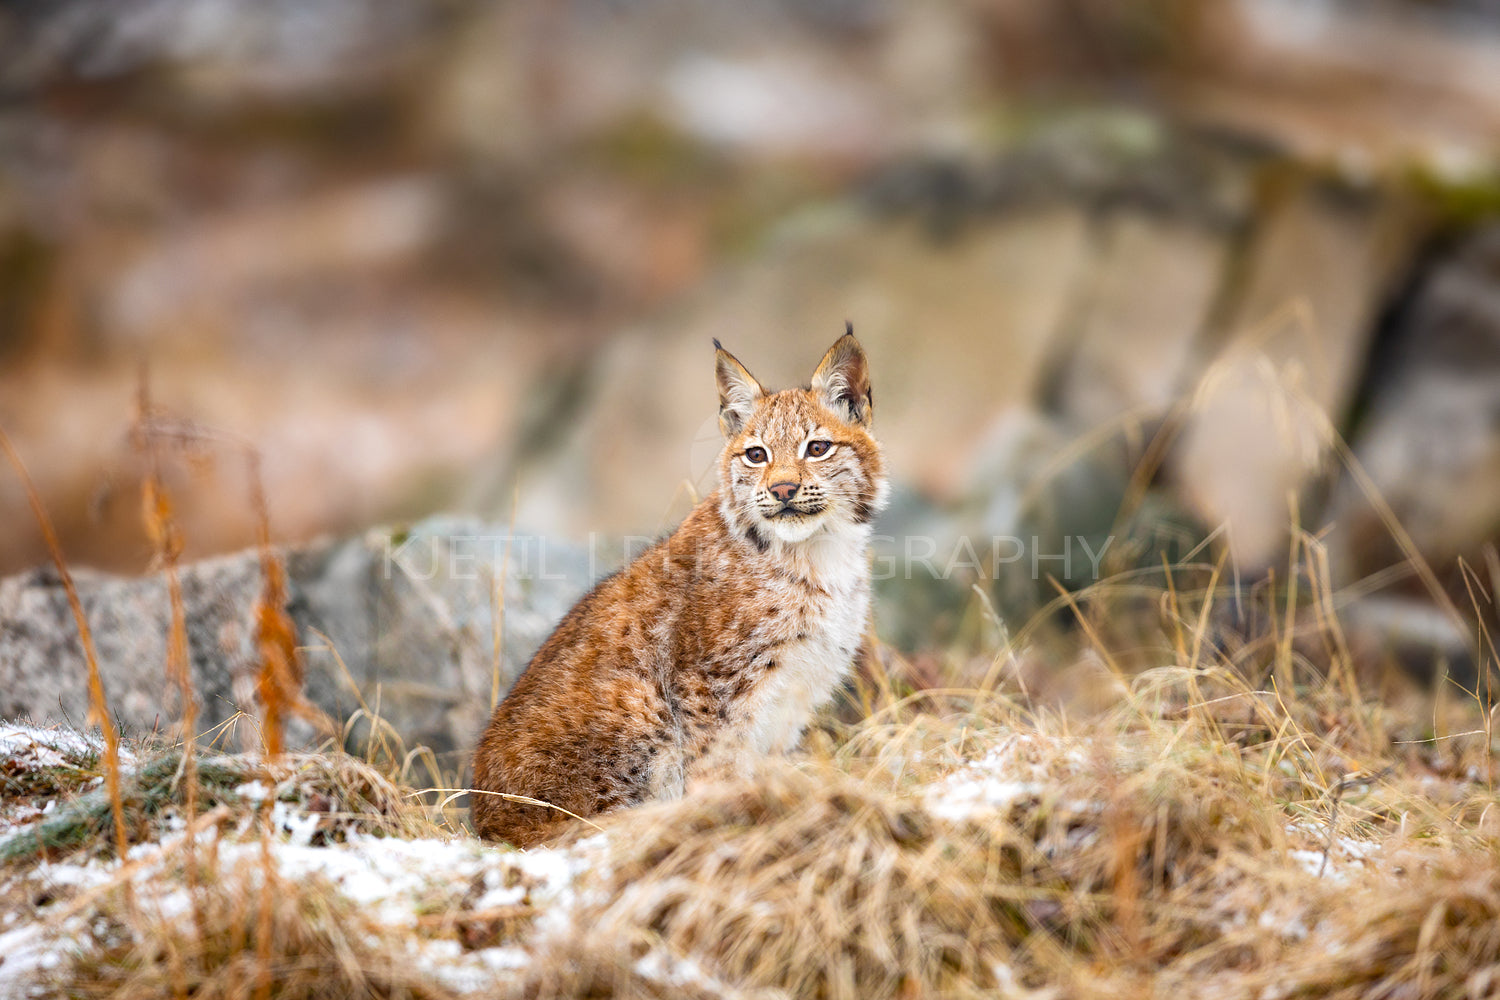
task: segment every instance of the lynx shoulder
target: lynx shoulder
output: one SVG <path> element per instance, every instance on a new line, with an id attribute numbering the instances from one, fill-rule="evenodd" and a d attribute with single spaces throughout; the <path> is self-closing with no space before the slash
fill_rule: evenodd
<path id="1" fill-rule="evenodd" d="M 690 777 L 712 767 L 740 768 L 755 756 L 794 749 L 814 712 L 831 699 L 861 652 L 870 612 L 869 542 L 872 518 L 885 502 L 887 488 L 881 452 L 872 434 L 873 403 L 866 356 L 850 330 L 826 353 L 806 388 L 770 392 L 715 341 L 720 427 L 726 443 L 718 461 L 719 484 L 670 535 L 584 597 L 559 624 L 490 718 L 473 761 L 472 818 L 480 835 L 525 847 L 546 840 L 568 821 L 653 799 L 679 797 Z"/>

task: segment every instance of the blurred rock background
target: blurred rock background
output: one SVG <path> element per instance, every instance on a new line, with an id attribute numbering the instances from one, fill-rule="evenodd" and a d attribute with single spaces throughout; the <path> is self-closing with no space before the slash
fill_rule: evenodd
<path id="1" fill-rule="evenodd" d="M 1195 553 L 1226 553 L 1237 579 L 1257 580 L 1286 562 L 1294 520 L 1325 548 L 1351 623 L 1370 622 L 1372 654 L 1480 665 L 1500 564 L 1500 13 L 1483 0 L 421 0 L 14 0 L 0 9 L 0 422 L 28 464 L 73 562 L 129 575 L 152 568 L 139 502 L 143 463 L 129 436 L 140 378 L 198 443 L 166 468 L 190 560 L 251 545 L 257 525 L 239 447 L 258 449 L 275 539 L 292 545 L 448 510 L 570 541 L 658 533 L 710 487 L 717 442 L 708 341 L 717 336 L 769 384 L 800 382 L 849 318 L 871 353 L 897 500 L 881 526 L 885 556 L 904 560 L 910 537 L 932 538 L 940 570 L 962 540 L 1018 535 L 1051 555 L 1084 539 L 1115 570 Z M 1011 621 L 1056 595 L 1039 573 L 956 566 L 946 580 L 901 572 L 882 584 L 881 635 L 911 652 L 961 634 L 976 582 Z M 20 572 L 46 558 L 15 477 L 0 474 L 0 574 Z M 1041 565 L 1074 587 L 1090 582 L 1090 563 Z"/>

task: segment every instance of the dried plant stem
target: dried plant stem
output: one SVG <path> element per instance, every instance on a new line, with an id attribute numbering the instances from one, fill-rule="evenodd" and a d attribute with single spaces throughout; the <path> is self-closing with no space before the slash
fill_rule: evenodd
<path id="1" fill-rule="evenodd" d="M 283 716 L 287 710 L 295 710 L 300 700 L 301 679 L 294 625 L 285 609 L 287 590 L 285 565 L 271 546 L 268 506 L 257 452 L 247 452 L 264 587 L 255 611 L 258 646 L 261 658 L 257 687 L 266 714 L 262 732 L 268 764 L 274 766 L 284 749 Z M 254 997 L 258 1000 L 270 1000 L 272 985 L 272 944 L 275 868 L 271 845 L 271 796 L 261 802 L 259 829 L 261 844 L 261 880 L 256 928 L 257 967 Z"/>
<path id="2" fill-rule="evenodd" d="M 261 879 L 256 927 L 256 946 L 257 966 L 254 997 L 258 1000 L 269 1000 L 273 983 L 272 978 L 272 949 L 274 897 L 276 870 L 271 844 L 271 814 L 272 796 L 268 795 L 260 804 L 258 827 L 261 847 L 260 861 Z"/>
<path id="3" fill-rule="evenodd" d="M 170 617 L 166 661 L 167 679 L 176 686 L 181 704 L 180 728 L 183 750 L 177 782 L 183 793 L 184 818 L 190 830 L 196 822 L 198 807 L 198 781 L 196 751 L 197 698 L 192 679 L 184 601 L 179 569 L 183 543 L 162 473 L 161 449 L 152 424 L 154 409 L 150 400 L 148 376 L 143 366 L 138 387 L 136 424 L 133 435 L 137 449 L 146 456 L 147 474 L 142 485 L 143 517 L 148 535 L 153 544 L 155 561 L 164 568 L 167 585 Z M 198 878 L 196 840 L 190 837 L 185 844 L 186 886 L 196 929 L 201 940 L 206 926 Z"/>
<path id="4" fill-rule="evenodd" d="M 312 722 L 330 733 L 337 729 L 330 720 L 304 697 L 302 688 L 304 676 L 295 624 L 287 610 L 288 582 L 285 560 L 271 544 L 268 507 L 260 470 L 259 455 L 252 449 L 247 449 L 252 495 L 252 506 L 256 516 L 258 544 L 263 582 L 254 615 L 260 661 L 257 678 L 257 694 L 265 710 L 262 739 L 271 764 L 285 751 L 285 725 L 288 715 L 296 715 Z"/>
<path id="5" fill-rule="evenodd" d="M 63 586 L 77 627 L 88 671 L 88 685 L 90 702 L 89 721 L 99 725 L 105 746 L 104 758 L 106 785 L 111 805 L 117 855 L 122 863 L 127 859 L 128 840 L 120 784 L 119 735 L 109 715 L 107 699 L 99 669 L 97 650 L 79 595 L 63 555 L 55 530 L 26 467 L 5 433 L 0 429 L 0 446 L 20 480 Z M 132 891 L 126 883 L 127 896 Z"/>
<path id="6" fill-rule="evenodd" d="M 1293 640 L 1296 634 L 1296 618 L 1298 609 L 1300 576 L 1299 565 L 1299 555 L 1301 539 L 1300 510 L 1297 497 L 1293 491 L 1288 498 L 1292 529 L 1289 533 L 1289 543 L 1288 566 L 1284 612 L 1285 619 L 1275 660 L 1274 675 L 1280 691 L 1289 692 L 1293 690 L 1295 682 L 1293 658 Z"/>

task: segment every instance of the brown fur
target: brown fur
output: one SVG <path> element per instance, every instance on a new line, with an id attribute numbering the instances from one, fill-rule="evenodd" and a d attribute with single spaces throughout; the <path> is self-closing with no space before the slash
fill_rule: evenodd
<path id="1" fill-rule="evenodd" d="M 577 603 L 541 648 L 488 723 L 474 758 L 472 818 L 480 835 L 522 846 L 536 845 L 558 832 L 572 814 L 585 817 L 652 799 L 681 796 L 686 781 L 712 767 L 743 769 L 756 754 L 791 750 L 815 711 L 846 677 L 869 625 L 869 524 L 887 492 L 879 447 L 869 432 L 873 406 L 864 353 L 850 331 L 828 351 L 807 388 L 769 393 L 722 347 L 716 355 L 721 427 L 727 440 L 719 462 L 720 484 L 671 534 Z M 815 440 L 833 444 L 820 460 L 808 452 Z M 503 796 L 525 796 L 567 811 L 517 801 Z"/>

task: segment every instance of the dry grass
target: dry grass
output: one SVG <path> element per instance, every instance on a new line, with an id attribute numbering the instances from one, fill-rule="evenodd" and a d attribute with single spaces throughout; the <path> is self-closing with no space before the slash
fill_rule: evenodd
<path id="1" fill-rule="evenodd" d="M 744 779 L 695 787 L 688 797 L 608 818 L 605 853 L 576 903 L 545 925 L 524 919 L 466 912 L 454 896 L 423 917 L 424 934 L 451 935 L 471 948 L 519 944 L 531 957 L 524 970 L 495 973 L 491 989 L 502 997 L 766 997 L 1087 996 L 1210 995 L 1234 997 L 1489 997 L 1500 993 L 1500 800 L 1488 781 L 1493 752 L 1480 705 L 1398 689 L 1385 699 L 1352 699 L 1338 672 L 1288 690 L 1253 685 L 1233 663 L 1237 649 L 1198 642 L 1199 660 L 1114 676 L 1085 635 L 1071 654 L 1112 692 L 1088 711 L 1020 694 L 1018 683 L 991 690 L 907 690 L 887 676 L 865 722 L 816 735 L 807 753 Z M 390 926 L 367 929 L 330 886 L 309 882 L 275 895 L 271 923 L 258 920 L 262 869 L 203 872 L 203 931 L 100 903 L 95 909 L 117 933 L 86 948 L 69 971 L 71 995 L 247 995 L 268 981 L 273 996 L 444 995 L 441 981 L 393 968 Z M 324 795 L 396 837 L 436 834 L 437 812 L 360 761 L 310 754 L 282 759 L 281 786 L 301 780 L 300 806 Z M 199 764 L 203 808 L 230 805 L 214 772 L 224 759 L 208 756 Z M 261 837 L 248 804 L 220 827 Z M 146 760 L 126 788 L 174 768 Z M 107 806 L 96 802 L 94 841 L 107 834 Z M 1178 591 L 1184 606 L 1213 595 Z M 505 928 L 474 940 L 476 925 Z M 128 794 L 132 816 L 150 813 Z"/>
<path id="2" fill-rule="evenodd" d="M 1365 879 L 1339 893 L 1319 892 L 1315 910 L 1321 918 L 1303 946 L 1290 952 L 1281 965 L 1262 969 L 1247 977 L 1245 994 L 1312 998 L 1428 997 L 1485 998 L 1500 995 L 1500 874 L 1494 854 L 1468 857 L 1434 857 L 1425 860 L 1432 869 L 1414 873 L 1397 886 L 1385 878 Z"/>
<path id="3" fill-rule="evenodd" d="M 351 832 L 385 836 L 413 837 L 431 835 L 436 829 L 422 810 L 412 808 L 398 785 L 362 761 L 341 753 L 288 754 L 271 763 L 250 755 L 214 755 L 198 758 L 192 794 L 184 782 L 181 749 L 140 750 L 141 762 L 122 777 L 120 794 L 128 821 L 127 840 L 132 843 L 155 843 L 183 822 L 194 822 L 187 803 L 215 810 L 218 824 L 227 829 L 252 827 L 263 802 L 283 802 L 317 819 L 316 843 L 336 842 Z M 98 758 L 84 758 L 35 771 L 21 770 L 5 782 L 8 801 L 54 799 L 57 805 L 44 817 L 0 842 L 0 863 L 22 863 L 33 859 L 60 860 L 76 854 L 115 855 L 114 843 L 102 837 L 110 829 L 111 803 L 107 790 L 92 790 L 104 768 Z"/>
<path id="4" fill-rule="evenodd" d="M 787 1000 L 788 994 L 779 990 L 736 987 L 710 975 L 693 961 L 661 956 L 660 948 L 654 949 L 648 934 L 634 933 L 625 938 L 578 937 L 551 945 L 538 960 L 510 981 L 497 984 L 496 1000 L 697 1000 Z"/>
<path id="5" fill-rule="evenodd" d="M 1275 721 L 1282 734 L 1249 747 L 1219 738 L 1206 702 L 1190 703 L 1191 715 L 1140 714 L 1138 700 L 1094 720 L 1026 726 L 987 725 L 985 700 L 947 717 L 916 712 L 902 726 L 862 727 L 835 758 L 771 766 L 753 780 L 698 789 L 684 801 L 643 809 L 606 823 L 613 849 L 598 897 L 575 912 L 569 930 L 541 943 L 537 964 L 509 996 L 574 997 L 639 993 L 623 958 L 666 950 L 743 989 L 771 988 L 796 997 L 867 998 L 954 995 L 1183 995 L 1484 997 L 1500 991 L 1499 802 L 1487 787 L 1457 780 L 1435 795 L 1430 776 L 1388 774 L 1365 782 L 1331 776 L 1312 750 L 1330 738 L 1298 729 L 1288 714 Z M 974 767 L 953 769 L 956 758 L 989 759 L 1006 793 L 997 801 L 953 810 Z M 1142 677 L 1136 688 L 1154 691 L 1194 678 Z"/>
<path id="6" fill-rule="evenodd" d="M 1309 691 L 1287 700 L 1224 695 L 1232 679 L 1169 667 L 1133 677 L 1116 705 L 1089 718 L 1072 718 L 999 694 L 919 694 L 792 761 L 770 762 L 754 777 L 696 787 L 688 797 L 608 818 L 605 853 L 576 903 L 548 926 L 464 910 L 455 893 L 420 921 L 427 934 L 466 936 L 481 917 L 504 931 L 467 946 L 522 945 L 532 957 L 524 970 L 494 975 L 495 996 L 554 998 L 1049 996 L 1406 997 L 1491 997 L 1500 984 L 1500 798 L 1462 770 L 1483 758 L 1473 736 L 1433 743 L 1364 742 L 1366 733 L 1423 726 L 1414 707 L 1365 704 L 1359 721 L 1337 693 Z M 89 910 L 109 932 L 87 945 L 69 971 L 71 996 L 249 995 L 255 976 L 260 867 L 219 869 L 208 859 L 201 880 L 205 930 L 126 911 L 114 895 Z M 267 955 L 275 996 L 445 996 L 442 981 L 391 959 L 412 942 L 355 912 L 331 885 L 278 880 Z M 395 837 L 432 834 L 428 811 L 353 761 L 327 771 L 316 754 L 301 759 L 305 798 L 356 787 Z M 205 808 L 213 808 L 214 757 L 203 759 Z M 1445 777 L 1430 765 L 1438 746 L 1454 752 Z M 256 825 L 217 819 L 223 829 L 254 838 Z M 335 811 L 352 817 L 364 808 L 347 802 Z M 1374 770 L 1346 770 L 1360 756 Z"/>
<path id="7" fill-rule="evenodd" d="M 417 974 L 405 956 L 404 941 L 365 916 L 331 886 L 315 879 L 292 881 L 272 875 L 270 919 L 262 919 L 257 908 L 262 867 L 243 864 L 229 870 L 203 871 L 196 934 L 186 934 L 178 922 L 159 916 L 135 917 L 114 898 L 105 899 L 95 910 L 96 938 L 85 944 L 65 987 L 68 997 L 143 1000 L 185 995 L 201 1000 L 234 1000 L 248 996 L 267 976 L 275 985 L 275 996 L 295 1000 L 340 997 L 368 1000 L 439 1000 L 450 995 L 427 976 Z"/>
<path id="8" fill-rule="evenodd" d="M 1480 997 L 1500 997 L 1500 800 L 1495 787 L 1494 708 L 1465 691 L 1424 692 L 1381 672 L 1379 697 L 1370 696 L 1374 665 L 1356 660 L 1341 632 L 1317 540 L 1298 535 L 1294 576 L 1248 595 L 1222 584 L 1222 565 L 1165 567 L 1156 586 L 1132 573 L 1058 599 L 1080 626 L 1068 641 L 1044 640 L 1029 627 L 992 655 L 950 659 L 946 674 L 972 686 L 921 688 L 906 664 L 872 677 L 856 697 L 869 717 L 814 742 L 802 760 L 770 764 L 753 779 L 693 789 L 685 799 L 610 819 L 608 876 L 564 931 L 537 942 L 537 962 L 506 996 L 644 996 L 629 960 L 666 953 L 736 988 L 823 999 L 985 996 Z M 1230 600 L 1265 631 L 1225 628 Z"/>
<path id="9" fill-rule="evenodd" d="M 867 997 L 895 996 L 907 982 L 945 989 L 961 983 L 992 984 L 986 956 L 1007 956 L 1025 939 L 1028 896 L 1055 891 L 1061 881 L 1035 845 L 1003 825 L 977 830 L 961 850 L 919 806 L 837 772 L 771 767 L 754 782 L 706 788 L 685 802 L 643 811 L 627 821 L 601 906 L 587 908 L 578 918 L 610 939 L 652 934 L 676 954 L 707 958 L 732 981 L 777 986 L 796 996 L 830 996 L 856 991 Z M 1087 912 L 1062 921 L 1057 933 L 1076 939 L 1092 939 L 1095 929 Z"/>
<path id="10" fill-rule="evenodd" d="M 100 675 L 97 652 L 86 615 L 54 529 L 24 464 L 4 432 L 0 430 L 0 448 L 22 484 L 51 558 L 62 582 L 78 631 L 88 673 L 89 709 L 87 723 L 99 727 L 104 743 L 104 773 L 113 822 L 115 842 L 118 851 L 123 854 L 126 842 L 125 820 L 120 791 L 119 734 L 109 714 L 107 698 Z"/>
<path id="11" fill-rule="evenodd" d="M 407 749 L 367 706 L 372 759 L 281 752 L 281 718 L 303 709 L 297 649 L 280 605 L 284 577 L 268 543 L 266 502 L 256 485 L 266 589 L 258 615 L 266 755 L 183 757 L 181 747 L 136 747 L 129 767 L 92 749 L 40 766 L 0 768 L 5 809 L 57 803 L 0 843 L 0 904 L 80 933 L 55 990 L 72 997 L 446 997 L 454 988 L 412 954 L 437 941 L 459 954 L 523 948 L 521 968 L 494 968 L 467 992 L 507 998 L 802 998 L 866 1000 L 966 997 L 1464 998 L 1500 998 L 1500 798 L 1496 791 L 1494 708 L 1469 692 L 1418 690 L 1350 650 L 1319 538 L 1296 530 L 1281 576 L 1243 590 L 1222 558 L 1122 572 L 1078 593 L 1064 593 L 1012 636 L 978 593 L 973 616 L 996 627 L 983 645 L 941 651 L 920 668 L 886 651 L 859 681 L 857 723 L 827 722 L 796 760 L 768 761 L 756 775 L 692 787 L 686 798 L 604 818 L 605 834 L 534 858 L 590 858 L 594 869 L 568 897 L 546 897 L 521 868 L 456 874 L 399 927 L 354 904 L 332 883 L 280 874 L 278 815 L 294 815 L 302 849 L 336 845 L 354 833 L 437 842 L 459 831 L 449 792 L 461 783 L 420 748 Z M 127 859 L 104 885 L 65 898 L 66 919 L 23 897 L 42 859 L 119 858 L 130 843 L 167 842 L 185 821 L 190 831 L 154 855 L 154 876 L 185 886 L 187 906 L 165 907 L 161 892 L 131 892 L 149 862 Z M 175 565 L 171 508 L 154 471 L 144 499 L 161 560 Z M 163 665 L 190 705 L 182 661 Z M 493 849 L 484 858 L 518 863 L 527 857 Z"/>

